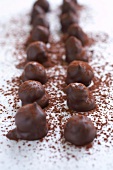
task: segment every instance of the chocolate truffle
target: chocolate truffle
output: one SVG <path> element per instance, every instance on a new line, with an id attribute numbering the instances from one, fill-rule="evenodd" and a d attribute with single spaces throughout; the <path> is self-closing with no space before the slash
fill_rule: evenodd
<path id="1" fill-rule="evenodd" d="M 81 42 L 83 46 L 87 44 L 88 42 L 88 37 L 79 25 L 75 24 L 74 24 L 70 25 L 70 26 L 68 30 L 68 35 L 70 36 L 74 36 L 81 41 Z"/>
<path id="2" fill-rule="evenodd" d="M 76 38 L 77 37 L 72 36 L 68 38 L 65 44 L 66 52 L 66 61 L 69 63 L 75 60 L 78 60 L 87 62 L 88 60 L 88 56 L 82 45 L 81 41 Z"/>
<path id="3" fill-rule="evenodd" d="M 47 55 L 47 51 L 46 53 L 47 49 L 45 43 L 38 41 L 36 42 L 34 42 L 29 45 L 27 49 L 27 60 L 30 61 L 36 61 L 42 64 L 45 62 L 47 62 L 48 58 Z"/>
<path id="4" fill-rule="evenodd" d="M 31 34 L 31 39 L 34 41 L 41 41 L 47 43 L 49 38 L 49 29 L 45 27 L 41 26 L 36 26 L 33 30 Z"/>
<path id="5" fill-rule="evenodd" d="M 46 0 L 39 0 L 35 2 L 34 5 L 35 6 L 39 6 L 46 12 L 48 12 L 50 8 L 49 2 Z"/>
<path id="6" fill-rule="evenodd" d="M 31 62 L 27 63 L 27 64 L 24 69 L 22 76 L 22 80 L 24 81 L 29 80 L 33 80 L 41 82 L 43 84 L 47 82 L 47 77 L 45 69 L 40 63 L 34 62 Z"/>
<path id="7" fill-rule="evenodd" d="M 62 30 L 64 32 L 66 32 L 69 26 L 74 23 L 78 23 L 78 17 L 74 14 L 71 12 L 66 13 L 62 14 L 60 18 Z"/>
<path id="8" fill-rule="evenodd" d="M 82 61 L 73 61 L 73 62 L 69 64 L 67 71 L 66 83 L 68 84 L 76 82 L 84 84 L 86 86 L 88 86 L 91 82 L 94 76 L 93 70 L 91 66 L 87 63 Z"/>
<path id="9" fill-rule="evenodd" d="M 74 2 L 69 0 L 64 0 L 62 7 L 62 13 L 65 13 L 72 12 L 76 14 L 77 14 L 77 11 L 76 6 Z"/>
<path id="10" fill-rule="evenodd" d="M 31 17 L 31 24 L 32 24 L 34 20 L 37 15 L 44 15 L 45 17 L 44 13 L 45 14 L 44 10 L 39 6 L 37 5 L 35 5 L 32 10 Z"/>
<path id="11" fill-rule="evenodd" d="M 86 86 L 80 83 L 72 83 L 68 85 L 65 89 L 65 91 L 67 95 L 67 104 L 69 108 L 69 109 L 77 111 L 84 112 L 89 111 L 95 109 L 96 105 L 95 104 L 95 100 L 93 96 Z"/>
<path id="12" fill-rule="evenodd" d="M 81 116 L 74 116 L 69 119 L 65 126 L 64 132 L 64 136 L 66 140 L 67 141 L 77 146 L 83 146 L 88 144 L 92 142 L 96 136 L 96 129 L 93 124 L 91 120 L 88 117 L 80 115 Z"/>
<path id="13" fill-rule="evenodd" d="M 20 139 L 25 140 L 36 140 L 41 139 L 47 135 L 48 129 L 46 119 L 46 115 L 45 113 L 37 103 L 32 103 L 34 104 L 29 104 L 24 106 L 19 109 L 15 117 L 15 120 L 16 128 L 10 131 L 9 132 L 7 135 L 8 138 L 12 140 L 16 140 Z"/>
<path id="14" fill-rule="evenodd" d="M 19 88 L 19 92 L 18 92 L 20 100 L 21 98 L 22 104 L 23 105 L 29 104 L 35 102 L 41 106 L 43 108 L 47 106 L 49 101 L 48 96 L 45 91 L 44 87 L 43 86 L 40 82 L 31 80 L 27 80 L 29 81 L 26 81 L 23 83 L 22 84 Z"/>
<path id="15" fill-rule="evenodd" d="M 33 25 L 34 27 L 39 26 L 41 26 L 49 28 L 49 24 L 47 20 L 46 19 L 45 15 L 37 15 L 33 21 Z"/>

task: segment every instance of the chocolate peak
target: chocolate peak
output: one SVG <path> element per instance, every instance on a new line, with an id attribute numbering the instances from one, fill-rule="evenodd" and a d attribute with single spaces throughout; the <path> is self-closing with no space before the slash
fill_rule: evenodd
<path id="1" fill-rule="evenodd" d="M 10 131 L 9 132 L 7 135 L 8 138 L 14 140 L 22 139 L 25 140 L 37 140 L 42 138 L 46 135 L 48 131 L 46 119 L 46 115 L 39 105 L 36 104 L 38 103 L 32 103 L 34 104 L 29 104 L 24 106 L 19 109 L 15 117 L 16 128 Z"/>
<path id="2" fill-rule="evenodd" d="M 34 62 L 30 62 L 25 66 L 22 76 L 22 80 L 24 81 L 29 80 L 33 80 L 41 82 L 43 84 L 47 82 L 47 77 L 45 68 L 40 63 Z"/>
<path id="3" fill-rule="evenodd" d="M 86 86 L 80 83 L 72 83 L 68 85 L 65 90 L 67 95 L 67 104 L 70 109 L 77 111 L 84 112 L 89 111 L 95 109 L 96 106 L 94 97 L 93 96 Z"/>

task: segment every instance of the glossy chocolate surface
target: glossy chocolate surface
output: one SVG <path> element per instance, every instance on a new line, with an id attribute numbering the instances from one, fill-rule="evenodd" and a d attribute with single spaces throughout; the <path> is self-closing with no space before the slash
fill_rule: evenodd
<path id="1" fill-rule="evenodd" d="M 35 5 L 32 10 L 31 15 L 31 24 L 32 24 L 34 20 L 37 15 L 44 15 L 45 17 L 45 12 L 44 11 L 40 6 L 36 5 Z"/>
<path id="2" fill-rule="evenodd" d="M 49 24 L 45 16 L 46 15 L 36 15 L 34 19 L 32 25 L 33 23 L 33 27 L 40 26 L 46 27 L 49 28 Z"/>
<path id="3" fill-rule="evenodd" d="M 75 145 L 78 146 L 83 146 L 92 142 L 96 136 L 96 130 L 92 122 L 88 117 L 80 115 L 81 116 L 74 116 L 70 118 L 66 124 L 64 132 L 64 136 L 66 140 L 66 141 L 70 142 Z"/>
<path id="4" fill-rule="evenodd" d="M 22 76 L 22 80 L 24 81 L 29 80 L 33 80 L 41 82 L 43 84 L 47 82 L 47 77 L 45 68 L 40 63 L 36 62 L 31 62 L 27 63 L 27 64 L 24 69 Z"/>
<path id="5" fill-rule="evenodd" d="M 69 109 L 77 111 L 84 112 L 89 111 L 95 109 L 96 106 L 94 97 L 93 96 L 86 86 L 80 83 L 72 83 L 68 85 L 65 89 L 67 96 L 67 104 L 69 108 Z"/>
<path id="6" fill-rule="evenodd" d="M 74 24 L 70 25 L 70 26 L 68 30 L 68 35 L 70 36 L 74 36 L 80 40 L 83 46 L 87 44 L 89 40 L 88 41 L 88 36 L 86 34 L 79 25 L 75 24 Z"/>
<path id="7" fill-rule="evenodd" d="M 35 2 L 34 5 L 35 6 L 39 6 L 46 12 L 48 12 L 50 10 L 50 6 L 48 1 L 46 0 L 39 0 Z"/>
<path id="8" fill-rule="evenodd" d="M 17 140 L 21 139 L 26 140 L 36 140 L 41 139 L 47 135 L 48 129 L 46 119 L 46 115 L 45 113 L 37 103 L 32 103 L 34 104 L 29 104 L 24 106 L 19 109 L 15 117 L 15 120 L 16 128 L 8 132 L 7 137 L 12 140 Z"/>
<path id="9" fill-rule="evenodd" d="M 32 31 L 31 35 L 31 39 L 34 41 L 41 41 L 45 43 L 47 43 L 49 39 L 49 29 L 45 27 L 41 26 L 36 26 Z"/>
<path id="10" fill-rule="evenodd" d="M 61 15 L 60 20 L 63 33 L 64 32 L 66 32 L 67 31 L 69 26 L 74 23 L 78 23 L 78 19 L 77 15 L 76 15 L 71 12 L 67 12 L 69 13 L 65 13 Z"/>
<path id="11" fill-rule="evenodd" d="M 24 105 L 36 102 L 38 104 L 43 108 L 47 106 L 49 101 L 48 96 L 45 91 L 45 90 L 43 86 L 40 82 L 31 80 L 27 80 L 29 81 L 26 81 L 23 83 L 22 84 L 19 88 L 19 98 L 21 99 L 22 103 L 22 105 Z"/>
<path id="12" fill-rule="evenodd" d="M 68 67 L 67 72 L 66 83 L 68 84 L 76 82 L 81 83 L 87 86 L 90 85 L 91 82 L 94 76 L 93 70 L 91 66 L 87 63 L 82 61 L 74 61 L 70 63 Z"/>
<path id="13" fill-rule="evenodd" d="M 33 43 L 32 43 L 28 46 L 27 51 L 27 60 L 30 61 L 36 61 L 42 64 L 43 63 L 47 61 L 48 59 L 47 54 L 46 50 L 47 52 L 47 49 L 45 43 L 38 41 Z"/>
<path id="14" fill-rule="evenodd" d="M 69 63 L 75 60 L 78 60 L 87 62 L 88 60 L 88 56 L 82 45 L 81 41 L 76 38 L 77 37 L 72 36 L 68 38 L 65 44 L 66 52 L 66 61 Z"/>
<path id="15" fill-rule="evenodd" d="M 77 14 L 77 11 L 75 3 L 71 0 L 72 1 L 68 0 L 64 0 L 62 7 L 62 13 L 65 13 L 72 12 L 76 14 Z"/>

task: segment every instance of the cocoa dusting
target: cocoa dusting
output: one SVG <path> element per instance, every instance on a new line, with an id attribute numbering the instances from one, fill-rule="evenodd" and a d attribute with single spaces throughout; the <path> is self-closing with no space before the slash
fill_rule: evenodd
<path id="1" fill-rule="evenodd" d="M 72 116 L 80 116 L 82 113 L 83 115 L 89 117 L 96 128 L 97 132 L 97 136 L 93 143 L 86 146 L 85 149 L 86 153 L 90 155 L 90 150 L 94 149 L 95 152 L 99 152 L 100 147 L 104 146 L 108 148 L 109 146 L 113 146 L 112 139 L 113 141 L 113 132 L 112 127 L 113 115 L 112 111 L 113 107 L 112 104 L 113 96 L 112 94 L 113 88 L 112 84 L 113 80 L 113 65 L 110 61 L 111 54 L 108 54 L 108 56 L 104 56 L 103 49 L 107 50 L 108 46 L 106 45 L 110 38 L 105 33 L 95 34 L 92 35 L 95 43 L 91 44 L 92 46 L 88 47 L 88 51 L 92 52 L 92 56 L 89 58 L 89 63 L 93 70 L 94 74 L 93 81 L 89 83 L 87 88 L 91 92 L 95 99 L 96 105 L 96 109 L 86 112 L 78 112 L 70 110 L 67 105 L 66 100 L 66 95 L 64 92 L 66 85 L 65 81 L 67 72 L 68 65 L 65 54 L 66 53 L 65 44 L 66 39 L 63 33 L 60 33 L 60 40 L 54 42 L 54 37 L 50 36 L 48 44 L 46 44 L 47 50 L 47 56 L 48 60 L 42 65 L 45 67 L 48 79 L 46 83 L 43 86 L 45 90 L 49 97 L 49 105 L 43 109 L 47 116 L 48 126 L 49 131 L 45 138 L 40 140 L 35 143 L 30 143 L 27 141 L 21 141 L 22 143 L 17 142 L 18 149 L 22 149 L 25 151 L 26 146 L 30 148 L 32 147 L 33 152 L 36 153 L 36 151 L 40 152 L 39 156 L 37 156 L 37 159 L 43 155 L 43 151 L 47 150 L 48 148 L 50 156 L 49 158 L 50 162 L 54 157 L 54 160 L 64 158 L 68 160 L 73 159 L 79 160 L 79 155 L 75 151 L 81 152 L 83 151 L 81 147 L 80 148 L 76 147 L 70 143 L 66 142 L 64 138 L 64 128 L 66 123 L 70 118 Z M 8 47 L 11 42 L 5 40 L 0 42 L 0 45 L 2 48 L 7 47 L 7 53 L 11 50 L 12 58 L 14 59 L 14 63 L 17 68 L 23 68 L 28 61 L 26 59 L 27 57 L 26 50 L 31 41 L 29 38 L 29 36 L 31 29 L 29 25 L 28 25 L 30 18 L 28 15 L 22 15 L 17 19 L 13 19 L 5 25 L 3 25 L 3 28 L 6 29 L 6 33 L 3 37 L 10 39 L 14 39 L 13 49 L 9 49 Z M 7 100 L 7 107 L 0 103 L 0 115 L 4 115 L 1 126 L 1 133 L 5 136 L 8 131 L 13 129 L 12 127 L 15 125 L 14 118 L 17 111 L 21 106 L 20 100 L 18 96 L 18 90 L 22 82 L 19 76 L 22 74 L 21 70 L 15 71 L 19 71 L 18 76 L 14 74 L 13 79 L 7 80 L 7 77 L 3 78 L 5 83 L 4 87 L 0 87 L 0 94 L 5 97 L 5 100 Z M 68 14 L 68 16 L 63 14 L 65 16 L 61 16 L 62 26 L 63 31 L 67 30 L 69 25 L 66 22 L 66 29 L 63 23 L 66 17 L 72 16 L 70 23 L 78 23 L 78 18 L 73 20 L 73 14 Z M 17 24 L 16 29 L 13 27 L 7 31 L 7 25 L 12 25 Z M 7 145 L 7 147 L 12 148 L 12 143 L 11 145 Z M 95 50 L 95 46 L 99 46 L 97 50 Z M 11 113 L 9 116 L 9 107 Z M 97 144 L 99 149 L 95 148 Z M 27 157 L 25 154 L 24 156 L 26 159 Z M 22 39 L 19 38 L 22 37 Z M 8 62 L 5 63 L 8 64 Z"/>

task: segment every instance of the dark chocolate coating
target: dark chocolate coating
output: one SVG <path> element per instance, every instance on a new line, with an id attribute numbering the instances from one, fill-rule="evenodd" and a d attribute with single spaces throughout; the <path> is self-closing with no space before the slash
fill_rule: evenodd
<path id="1" fill-rule="evenodd" d="M 45 27 L 41 26 L 36 26 L 33 30 L 31 34 L 31 37 L 33 41 L 41 41 L 45 43 L 47 43 L 49 39 L 49 33 L 50 35 L 49 30 L 49 29 Z"/>
<path id="2" fill-rule="evenodd" d="M 83 146 L 88 144 L 92 142 L 96 136 L 96 129 L 93 124 L 91 120 L 87 117 L 82 115 L 78 116 L 74 116 L 70 118 L 66 124 L 64 131 L 64 136 L 66 140 L 66 141 L 70 142 L 75 145 L 78 146 Z"/>
<path id="3" fill-rule="evenodd" d="M 45 91 L 44 87 L 43 86 L 40 82 L 31 80 L 27 80 L 29 81 L 26 81 L 23 83 L 22 84 L 19 88 L 19 98 L 21 99 L 22 103 L 22 105 L 31 104 L 29 103 L 37 102 L 37 104 L 38 104 L 43 108 L 47 106 L 49 101 L 48 96 Z"/>
<path id="4" fill-rule="evenodd" d="M 35 5 L 32 10 L 31 17 L 31 24 L 32 24 L 34 20 L 37 15 L 44 15 L 45 17 L 45 12 L 44 11 L 40 6 L 36 5 Z"/>
<path id="5" fill-rule="evenodd" d="M 66 32 L 69 26 L 74 23 L 78 23 L 78 17 L 74 14 L 71 12 L 66 13 L 62 14 L 60 18 L 62 30 L 64 32 Z"/>
<path id="6" fill-rule="evenodd" d="M 86 86 L 80 83 L 72 83 L 68 85 L 65 89 L 67 96 L 67 104 L 70 110 L 71 109 L 77 111 L 84 112 L 89 111 L 95 109 L 96 106 L 94 97 L 93 96 Z"/>
<path id="7" fill-rule="evenodd" d="M 75 3 L 71 0 L 72 1 L 68 0 L 64 0 L 62 7 L 62 13 L 65 13 L 72 12 L 76 14 L 77 14 L 77 9 Z"/>
<path id="8" fill-rule="evenodd" d="M 76 0 L 71 0 L 76 4 L 78 4 L 78 1 Z"/>
<path id="9" fill-rule="evenodd" d="M 70 63 L 68 67 L 67 72 L 66 83 L 68 84 L 76 82 L 84 84 L 86 86 L 88 86 L 91 82 L 92 78 L 93 80 L 94 75 L 92 67 L 87 63 L 82 61 L 74 61 Z"/>
<path id="10" fill-rule="evenodd" d="M 80 40 L 83 46 L 87 44 L 88 42 L 88 37 L 79 25 L 75 24 L 74 24 L 70 25 L 70 27 L 68 29 L 68 35 L 70 36 L 74 36 Z"/>
<path id="11" fill-rule="evenodd" d="M 36 140 L 41 139 L 47 135 L 48 129 L 46 119 L 46 115 L 45 113 L 37 103 L 32 103 L 34 104 L 29 104 L 24 106 L 19 109 L 15 117 L 16 128 L 10 131 L 9 132 L 7 135 L 8 138 L 12 140 L 16 140 L 20 139 L 25 140 Z"/>
<path id="12" fill-rule="evenodd" d="M 33 22 L 33 26 L 36 27 L 37 26 L 41 26 L 49 28 L 49 24 L 45 16 L 46 15 L 38 15 L 34 18 Z"/>
<path id="13" fill-rule="evenodd" d="M 68 38 L 65 44 L 66 52 L 66 61 L 69 63 L 75 60 L 78 60 L 87 62 L 88 60 L 88 56 L 82 45 L 81 41 L 76 38 L 77 37 L 72 36 Z"/>
<path id="14" fill-rule="evenodd" d="M 34 42 L 29 45 L 27 49 L 27 60 L 30 61 L 36 61 L 42 64 L 45 62 L 47 62 L 48 58 L 47 55 L 47 51 L 46 53 L 47 49 L 45 43 L 38 41 L 36 42 Z"/>
<path id="15" fill-rule="evenodd" d="M 39 0 L 35 2 L 34 5 L 35 6 L 39 6 L 46 12 L 48 12 L 50 10 L 50 6 L 48 1 L 46 0 Z"/>
<path id="16" fill-rule="evenodd" d="M 30 62 L 28 63 L 27 63 L 24 69 L 22 76 L 22 80 L 24 81 L 29 80 L 33 80 L 41 82 L 43 84 L 47 82 L 47 77 L 45 69 L 40 63 L 34 62 Z"/>

